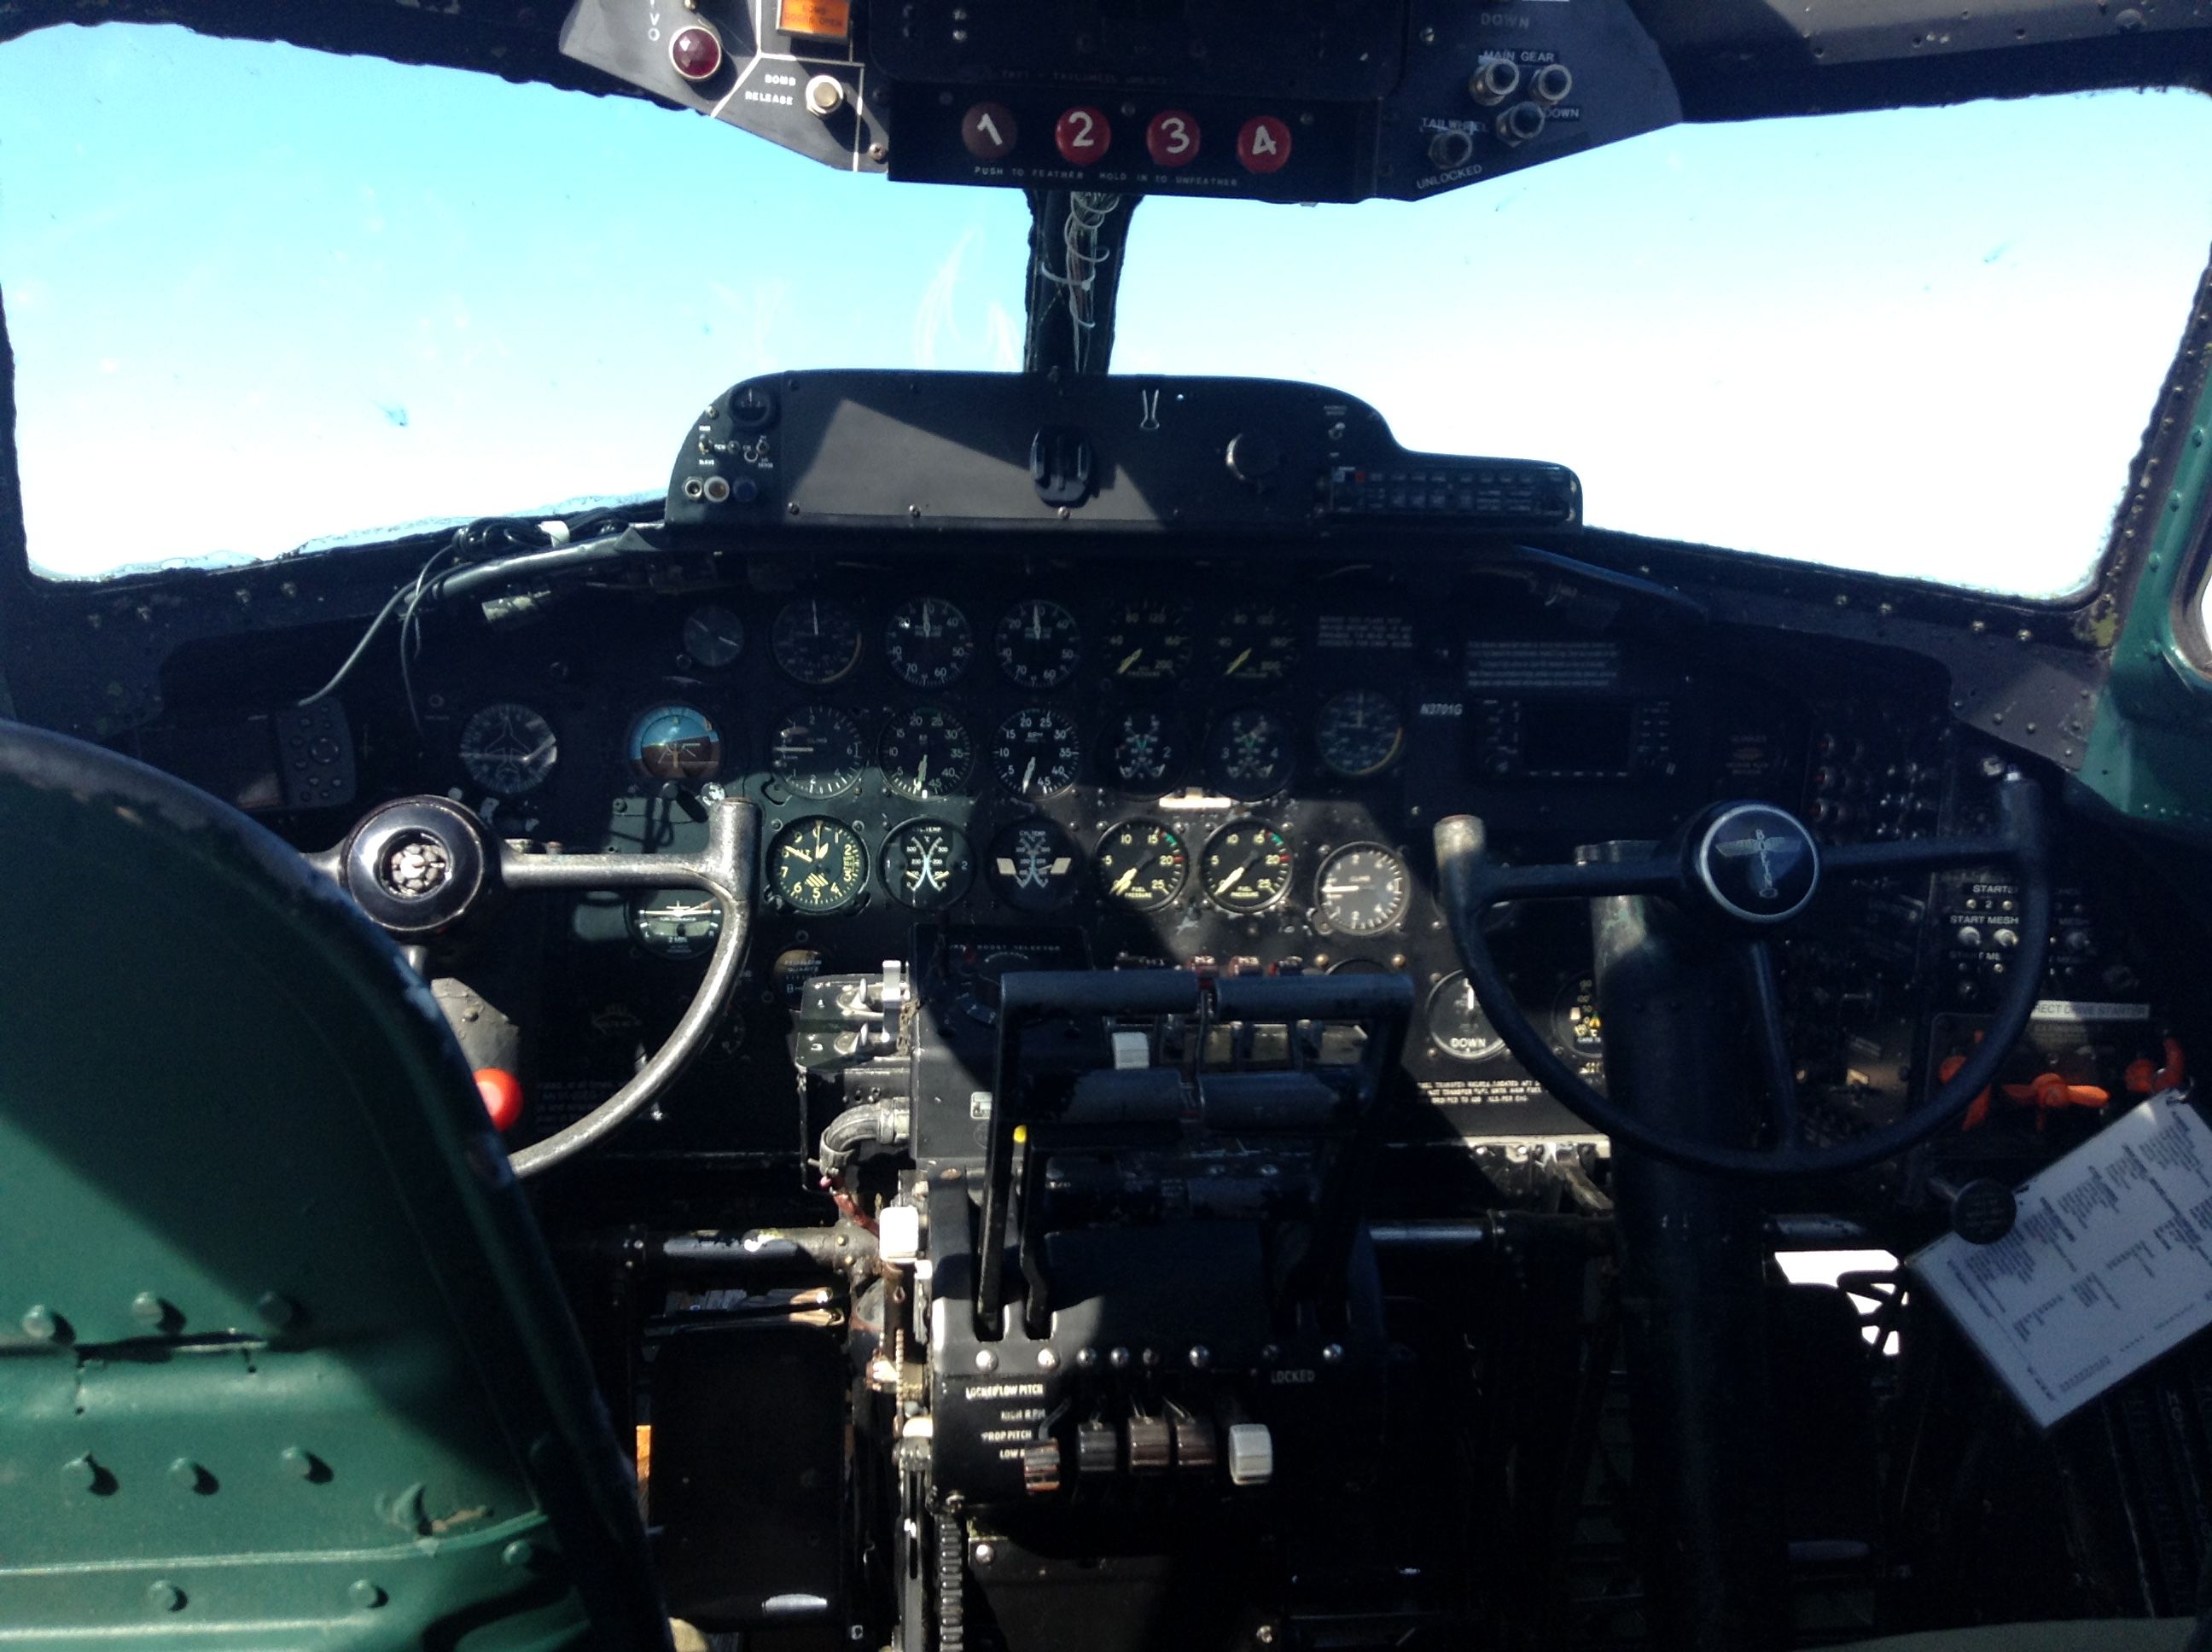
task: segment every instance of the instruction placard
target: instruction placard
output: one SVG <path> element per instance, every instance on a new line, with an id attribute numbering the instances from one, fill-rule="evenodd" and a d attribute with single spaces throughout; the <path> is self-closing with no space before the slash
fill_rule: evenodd
<path id="1" fill-rule="evenodd" d="M 1915 1274 L 1940 1300 L 2040 1427 L 2047 1428 L 2212 1322 L 2212 1130 L 2185 1100 L 2172 1091 L 2143 1102 L 2017 1189 L 2020 1217 L 2010 1236 L 1986 1247 L 1948 1236 L 1910 1259 Z"/>

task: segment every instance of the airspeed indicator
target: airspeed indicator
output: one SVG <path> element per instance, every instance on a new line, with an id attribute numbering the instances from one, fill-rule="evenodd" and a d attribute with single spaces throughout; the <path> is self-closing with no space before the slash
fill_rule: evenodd
<path id="1" fill-rule="evenodd" d="M 1409 903 L 1409 880 L 1404 863 L 1389 849 L 1375 844 L 1356 844 L 1337 851 L 1324 862 L 1318 881 L 1316 908 L 1319 917 L 1339 933 L 1363 937 L 1377 934 L 1395 926 L 1404 916 Z"/>

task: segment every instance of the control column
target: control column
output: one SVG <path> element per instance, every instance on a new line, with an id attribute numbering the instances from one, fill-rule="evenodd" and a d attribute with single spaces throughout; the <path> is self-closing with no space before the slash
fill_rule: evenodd
<path id="1" fill-rule="evenodd" d="M 1613 1159 L 1622 1313 L 1631 1393 L 1637 1526 L 1656 1645 L 1705 1652 L 1749 1652 L 1788 1644 L 1786 1552 L 1778 1484 L 1766 1329 L 1765 1240 L 1751 1182 L 1678 1166 L 1621 1145 Z M 1753 1110 L 1733 1052 L 1742 1017 L 1733 1017 L 1724 946 L 1656 897 L 1613 896 L 1592 902 L 1597 999 L 1605 1028 L 1607 1096 L 1658 1129 L 1734 1146 L 1748 1139 Z M 1636 860 L 1652 853 L 1650 844 L 1615 844 L 1582 850 L 1578 859 Z"/>

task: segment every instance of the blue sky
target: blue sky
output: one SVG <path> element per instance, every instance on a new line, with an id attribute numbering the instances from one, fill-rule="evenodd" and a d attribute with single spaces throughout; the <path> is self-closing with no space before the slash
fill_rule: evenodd
<path id="1" fill-rule="evenodd" d="M 1017 364 L 1026 212 L 1019 193 L 897 185 L 822 168 L 722 125 L 645 104 L 141 27 L 58 27 L 0 46 L 0 276 L 19 360 L 20 440 L 33 560 L 67 574 L 219 550 L 266 556 L 325 533 L 659 488 L 692 414 L 727 383 L 761 370 L 854 365 L 1008 368 Z M 2044 594 L 2075 585 L 2095 556 L 2212 236 L 2212 99 L 2131 94 L 1662 132 L 1421 203 L 1308 208 L 1152 199 L 1135 216 L 1115 367 L 1125 371 L 1284 374 L 1333 382 L 1378 404 L 1408 446 L 1558 459 L 1582 472 L 1595 523 Z"/>

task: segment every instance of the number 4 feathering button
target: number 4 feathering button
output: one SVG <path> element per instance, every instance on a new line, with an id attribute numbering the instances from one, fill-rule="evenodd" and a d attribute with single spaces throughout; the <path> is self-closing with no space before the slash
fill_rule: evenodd
<path id="1" fill-rule="evenodd" d="M 1265 175 L 1279 170 L 1289 161 L 1292 143 L 1290 126 L 1279 118 L 1261 114 L 1247 121 L 1237 134 L 1237 152 L 1240 162 L 1248 172 Z"/>

